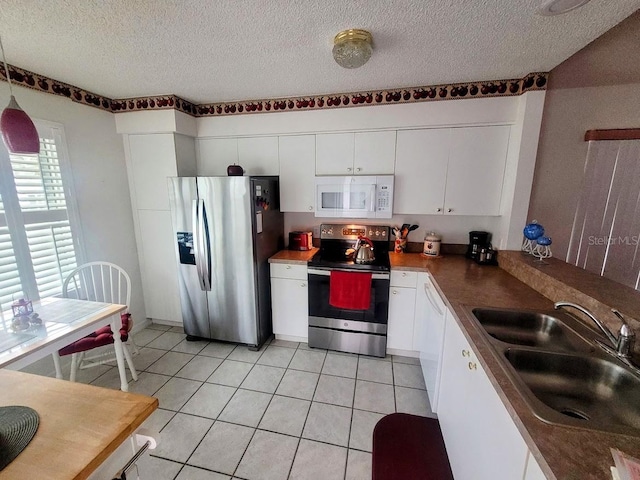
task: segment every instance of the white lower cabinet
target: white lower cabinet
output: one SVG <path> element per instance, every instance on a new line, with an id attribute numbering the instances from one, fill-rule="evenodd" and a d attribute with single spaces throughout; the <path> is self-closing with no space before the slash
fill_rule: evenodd
<path id="1" fill-rule="evenodd" d="M 515 480 L 524 478 L 528 452 L 527 446 L 489 379 L 476 358 L 474 353 L 456 321 L 447 309 L 441 379 L 437 412 L 454 478 L 458 480 Z"/>
<path id="2" fill-rule="evenodd" d="M 417 272 L 392 270 L 390 276 L 390 285 L 388 319 L 387 348 L 396 350 L 413 351 L 414 325 Z"/>
<path id="3" fill-rule="evenodd" d="M 392 349 L 409 351 L 413 350 L 413 338 L 416 288 L 397 287 L 391 286 L 390 290 L 388 328 L 387 337 L 387 348 Z"/>
<path id="4" fill-rule="evenodd" d="M 524 480 L 545 480 L 547 477 L 543 472 L 541 468 L 531 453 L 528 454 L 527 462 L 526 471 L 525 470 Z"/>
<path id="5" fill-rule="evenodd" d="M 291 338 L 304 339 L 308 338 L 308 294 L 307 265 L 271 263 L 271 290 L 272 312 L 273 334 L 286 339 Z"/>

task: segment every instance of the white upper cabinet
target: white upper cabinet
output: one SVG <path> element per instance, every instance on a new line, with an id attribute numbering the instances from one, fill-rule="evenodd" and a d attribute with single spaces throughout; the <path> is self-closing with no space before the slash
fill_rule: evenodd
<path id="1" fill-rule="evenodd" d="M 344 133 L 330 134 L 316 134 L 316 175 L 371 175 L 394 174 L 396 135 L 396 131 L 385 131 L 381 132 Z"/>
<path id="2" fill-rule="evenodd" d="M 450 129 L 423 129 L 398 131 L 394 186 L 394 213 L 407 214 L 438 214 L 443 212 L 449 148 Z"/>
<path id="3" fill-rule="evenodd" d="M 433 214 L 489 216 L 500 215 L 500 205 L 510 130 L 510 126 L 488 126 L 434 129 L 398 131 L 395 177 L 394 214 Z"/>
<path id="4" fill-rule="evenodd" d="M 198 176 L 222 176 L 227 175 L 227 166 L 237 163 L 243 167 L 245 175 L 279 175 L 278 146 L 278 137 L 269 137 L 223 138 L 206 138 L 198 141 L 198 157 L 197 170 Z"/>
<path id="5" fill-rule="evenodd" d="M 301 135 L 299 136 L 283 136 L 279 138 L 280 210 L 284 212 L 313 212 L 315 204 L 315 181 L 316 135 Z"/>
<path id="6" fill-rule="evenodd" d="M 236 138 L 206 138 L 197 140 L 197 176 L 218 176 L 227 174 L 227 166 L 233 164 L 238 164 L 238 142 Z"/>
<path id="7" fill-rule="evenodd" d="M 354 156 L 354 174 L 359 175 L 374 175 L 393 174 L 394 170 L 396 150 L 396 131 L 383 131 L 381 132 L 371 132 L 355 133 Z"/>
<path id="8" fill-rule="evenodd" d="M 278 137 L 273 137 L 257 137 L 237 138 L 238 163 L 245 169 L 245 175 L 279 175 L 278 146 Z"/>
<path id="9" fill-rule="evenodd" d="M 451 146 L 449 156 L 445 197 L 445 212 L 459 215 L 499 215 L 502 190 L 510 130 L 510 126 L 488 126 L 486 127 L 476 127 L 456 128 L 451 130 Z"/>
<path id="10" fill-rule="evenodd" d="M 316 167 L 315 171 L 317 175 L 353 175 L 354 146 L 355 138 L 354 133 L 340 133 L 338 134 L 320 134 L 316 135 Z"/>

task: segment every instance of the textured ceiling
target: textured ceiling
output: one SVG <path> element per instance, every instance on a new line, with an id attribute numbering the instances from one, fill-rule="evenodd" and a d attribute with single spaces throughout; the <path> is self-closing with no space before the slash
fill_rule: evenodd
<path id="1" fill-rule="evenodd" d="M 196 103 L 201 103 L 366 90 L 519 77 L 535 71 L 548 71 L 640 8 L 640 0 L 592 0 L 584 7 L 555 18 L 536 15 L 535 10 L 547 0 L 307 0 L 0 0 L 0 29 L 9 63 L 112 98 L 173 94 Z M 338 66 L 331 57 L 333 35 L 346 28 L 364 28 L 373 32 L 375 52 L 364 67 L 349 71 Z"/>

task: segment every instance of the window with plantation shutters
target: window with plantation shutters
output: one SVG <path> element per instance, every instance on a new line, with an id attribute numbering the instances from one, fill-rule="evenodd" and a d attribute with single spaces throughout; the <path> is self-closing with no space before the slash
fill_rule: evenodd
<path id="1" fill-rule="evenodd" d="M 4 205 L 0 194 L 0 304 L 4 310 L 9 305 L 14 297 L 23 295 L 20 277 L 9 231 L 6 220 Z"/>
<path id="2" fill-rule="evenodd" d="M 3 153 L 2 178 L 0 182 L 0 193 L 2 200 L 0 208 L 0 303 L 3 309 L 8 308 L 13 300 L 25 295 L 33 300 L 61 294 L 63 280 L 77 265 L 77 243 L 72 224 L 70 187 L 64 152 L 63 132 L 60 126 L 36 122 L 40 138 L 40 154 L 26 156 Z"/>

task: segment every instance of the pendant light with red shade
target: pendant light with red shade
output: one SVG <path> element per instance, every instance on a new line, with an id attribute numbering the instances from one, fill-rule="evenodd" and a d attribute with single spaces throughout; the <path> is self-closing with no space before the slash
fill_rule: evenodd
<path id="1" fill-rule="evenodd" d="M 10 75 L 4 52 L 1 37 L 0 39 L 0 47 L 6 78 L 9 84 L 10 94 L 10 100 L 8 105 L 3 111 L 0 117 L 0 132 L 5 145 L 10 153 L 26 155 L 39 154 L 40 148 L 39 137 L 35 126 L 29 117 L 20 107 L 15 99 L 12 90 Z"/>

